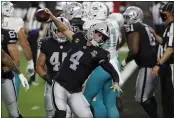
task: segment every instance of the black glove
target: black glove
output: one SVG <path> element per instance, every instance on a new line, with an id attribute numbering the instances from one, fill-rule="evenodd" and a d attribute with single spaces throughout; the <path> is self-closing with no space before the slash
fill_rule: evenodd
<path id="1" fill-rule="evenodd" d="M 42 78 L 50 85 L 52 85 L 52 81 L 53 81 L 49 75 L 47 74 L 45 74 Z"/>

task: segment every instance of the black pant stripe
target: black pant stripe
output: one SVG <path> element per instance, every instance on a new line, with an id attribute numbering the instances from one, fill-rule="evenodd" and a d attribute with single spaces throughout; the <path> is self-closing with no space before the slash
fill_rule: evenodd
<path id="1" fill-rule="evenodd" d="M 15 77 L 12 79 L 12 81 L 13 86 L 15 94 L 16 102 L 18 102 L 17 99 L 16 88 L 15 87 L 14 80 L 13 79 L 15 79 Z M 17 105 L 18 114 L 20 115 L 19 109 Z"/>
<path id="2" fill-rule="evenodd" d="M 145 68 L 144 77 L 143 85 L 141 95 L 141 104 L 143 102 L 143 98 L 145 90 L 146 83 L 147 75 L 147 68 Z"/>
<path id="3" fill-rule="evenodd" d="M 52 94 L 53 98 L 52 96 L 53 102 L 53 104 L 57 112 L 59 110 L 56 104 L 55 100 L 54 91 L 54 87 L 55 83 L 54 81 L 52 88 Z"/>

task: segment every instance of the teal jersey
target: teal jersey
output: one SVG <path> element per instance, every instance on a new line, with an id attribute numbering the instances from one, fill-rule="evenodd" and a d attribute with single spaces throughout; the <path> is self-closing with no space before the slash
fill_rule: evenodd
<path id="1" fill-rule="evenodd" d="M 106 20 L 108 25 L 109 25 L 110 31 L 111 35 L 110 33 L 110 38 L 107 42 L 103 47 L 105 49 L 111 49 L 109 48 L 113 49 L 116 49 L 117 46 L 119 41 L 120 33 L 119 26 L 116 22 L 114 23 L 110 20 L 108 19 Z"/>

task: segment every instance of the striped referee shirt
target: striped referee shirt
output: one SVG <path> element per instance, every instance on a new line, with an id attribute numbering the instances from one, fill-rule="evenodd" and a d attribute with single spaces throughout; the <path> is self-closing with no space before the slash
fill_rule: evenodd
<path id="1" fill-rule="evenodd" d="M 168 47 L 173 48 L 174 50 L 174 21 L 170 22 L 172 23 L 169 23 L 165 30 L 163 34 L 163 44 L 159 45 L 158 54 L 158 60 L 161 59 L 161 58 Z M 172 54 L 172 55 L 167 61 L 167 63 L 171 64 L 174 63 L 174 55 L 173 57 L 174 54 Z"/>
<path id="2" fill-rule="evenodd" d="M 40 30 L 41 28 L 41 23 L 36 20 L 35 14 L 38 9 L 41 9 L 38 7 L 29 7 L 26 15 L 24 19 L 24 20 L 29 21 L 26 23 L 26 27 L 31 31 L 32 30 Z"/>

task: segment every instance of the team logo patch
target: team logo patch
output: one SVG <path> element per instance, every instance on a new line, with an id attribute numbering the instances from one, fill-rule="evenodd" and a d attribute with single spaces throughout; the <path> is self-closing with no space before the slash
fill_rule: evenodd
<path id="1" fill-rule="evenodd" d="M 77 38 L 76 40 L 75 38 L 75 43 L 77 43 L 81 40 Z"/>
<path id="2" fill-rule="evenodd" d="M 95 50 L 94 50 L 91 52 L 92 58 L 97 57 L 95 56 L 99 53 Z"/>

